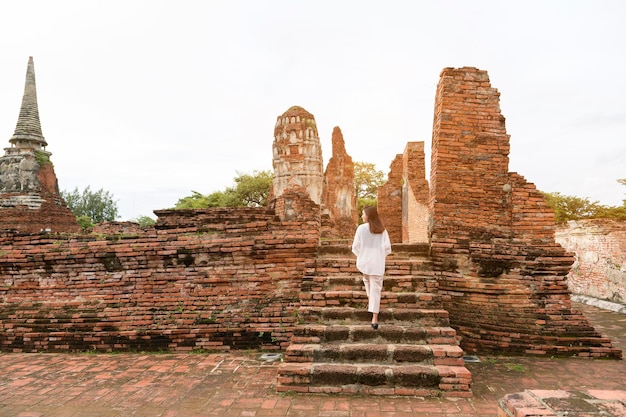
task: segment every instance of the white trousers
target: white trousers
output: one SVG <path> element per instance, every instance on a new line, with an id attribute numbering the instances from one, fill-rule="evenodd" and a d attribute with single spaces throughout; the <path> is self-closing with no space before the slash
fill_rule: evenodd
<path id="1" fill-rule="evenodd" d="M 369 301 L 368 306 L 368 312 L 375 313 L 379 313 L 380 307 L 381 294 L 383 285 L 383 276 L 367 275 L 363 274 L 363 282 L 365 286 L 366 293 Z"/>

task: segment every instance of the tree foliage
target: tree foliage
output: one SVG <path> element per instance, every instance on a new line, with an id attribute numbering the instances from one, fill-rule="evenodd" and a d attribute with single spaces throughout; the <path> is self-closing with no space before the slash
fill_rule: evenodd
<path id="1" fill-rule="evenodd" d="M 101 189 L 97 191 L 92 191 L 88 185 L 81 193 L 77 187 L 71 192 L 64 190 L 60 192 L 61 196 L 65 201 L 67 205 L 77 218 L 78 223 L 85 228 L 97 223 L 115 220 L 118 216 L 118 207 L 113 195 L 107 191 Z"/>
<path id="2" fill-rule="evenodd" d="M 141 215 L 136 218 L 132 219 L 134 222 L 138 223 L 141 228 L 144 228 L 153 226 L 156 224 L 156 220 L 150 217 L 145 215 Z"/>
<path id="3" fill-rule="evenodd" d="M 234 178 L 235 184 L 235 200 L 240 206 L 253 207 L 263 207 L 267 205 L 272 183 L 273 175 L 271 171 L 254 171 L 253 174 L 242 174 L 237 172 L 238 176 Z"/>
<path id="4" fill-rule="evenodd" d="M 357 213 L 359 213 L 359 223 L 361 223 L 360 214 L 365 206 L 377 206 L 377 197 L 378 187 L 384 185 L 386 181 L 385 174 L 381 171 L 376 169 L 375 164 L 364 162 L 356 162 L 354 165 L 355 189 L 357 200 Z"/>
<path id="5" fill-rule="evenodd" d="M 383 185 L 386 181 L 384 173 L 381 171 L 376 169 L 375 164 L 364 162 L 356 162 L 354 165 L 355 190 L 357 198 L 376 199 L 378 187 Z"/>
<path id="6" fill-rule="evenodd" d="M 555 213 L 555 221 L 560 222 L 585 218 L 593 218 L 598 208 L 599 202 L 590 202 L 588 198 L 583 198 L 563 195 L 558 192 L 553 192 L 551 193 L 542 193 L 545 200 Z"/>
<path id="7" fill-rule="evenodd" d="M 567 196 L 557 192 L 551 193 L 542 193 L 545 201 L 555 211 L 555 219 L 557 223 L 573 220 L 586 219 L 603 218 L 626 219 L 626 205 L 620 207 L 616 206 L 610 206 L 602 205 L 597 201 L 592 202 L 587 198 L 583 198 L 572 196 Z"/>
<path id="8" fill-rule="evenodd" d="M 177 209 L 187 209 L 217 207 L 263 207 L 267 205 L 272 182 L 272 171 L 254 171 L 250 174 L 237 172 L 237 176 L 234 179 L 234 185 L 222 191 L 216 191 L 208 195 L 204 195 L 196 191 L 192 191 L 192 195 L 179 199 L 174 208 Z"/>

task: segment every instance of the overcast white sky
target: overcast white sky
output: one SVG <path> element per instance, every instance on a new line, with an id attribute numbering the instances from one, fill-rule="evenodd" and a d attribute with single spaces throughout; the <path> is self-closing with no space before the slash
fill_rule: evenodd
<path id="1" fill-rule="evenodd" d="M 626 176 L 626 2 L 620 0 L 442 1 L 331 1 L 233 0 L 215 1 L 23 0 L 0 3 L 0 150 L 8 146 L 18 118 L 29 55 L 34 57 L 41 124 L 62 190 L 103 189 L 112 193 L 125 220 L 170 207 L 193 190 L 206 194 L 230 186 L 238 172 L 271 169 L 275 118 L 294 105 L 302 106 L 316 117 L 326 165 L 330 157 L 332 127 L 341 127 L 348 152 L 355 161 L 371 162 L 384 172 L 409 141 L 424 141 L 429 165 L 435 90 L 442 68 L 471 66 L 488 71 L 492 85 L 501 93 L 501 108 L 511 140 L 510 171 L 517 172 L 542 191 L 557 192 L 620 206 L 626 190 L 617 180 Z"/>

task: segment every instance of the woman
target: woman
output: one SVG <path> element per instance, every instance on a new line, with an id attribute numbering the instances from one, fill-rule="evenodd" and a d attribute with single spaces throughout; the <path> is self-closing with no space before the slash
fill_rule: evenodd
<path id="1" fill-rule="evenodd" d="M 352 251 L 357 257 L 356 265 L 358 270 L 363 274 L 363 280 L 369 302 L 367 311 L 372 313 L 371 327 L 378 330 L 378 319 L 386 256 L 391 253 L 391 245 L 388 233 L 385 228 L 381 220 L 375 207 L 368 206 L 363 209 L 362 216 L 363 223 L 357 228 L 352 246 Z"/>

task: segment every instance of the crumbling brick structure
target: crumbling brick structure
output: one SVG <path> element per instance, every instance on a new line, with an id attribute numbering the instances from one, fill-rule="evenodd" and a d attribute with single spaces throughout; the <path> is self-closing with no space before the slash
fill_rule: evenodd
<path id="1" fill-rule="evenodd" d="M 323 217 L 328 219 L 323 225 L 322 237 L 330 238 L 353 238 L 358 221 L 356 196 L 354 182 L 354 164 L 351 157 L 346 152 L 344 139 L 340 127 L 334 127 L 332 134 L 332 155 L 327 165 L 324 175 L 324 181 L 322 197 Z"/>
<path id="2" fill-rule="evenodd" d="M 430 204 L 432 218 L 431 254 L 439 280 L 439 290 L 446 298 L 445 306 L 450 313 L 451 323 L 463 338 L 462 345 L 467 351 L 492 351 L 548 355 L 571 354 L 598 356 L 620 356 L 619 350 L 612 348 L 609 341 L 600 337 L 581 313 L 572 309 L 566 278 L 574 257 L 554 241 L 554 215 L 534 186 L 518 174 L 508 172 L 509 137 L 499 106 L 499 93 L 491 87 L 487 73 L 475 68 L 447 68 L 442 71 L 436 97 L 432 145 Z"/>
<path id="3" fill-rule="evenodd" d="M 402 243 L 402 222 L 403 178 L 402 174 L 403 158 L 401 154 L 398 153 L 390 165 L 390 169 L 386 183 L 378 188 L 377 199 L 377 208 L 387 230 L 392 243 Z"/>
<path id="4" fill-rule="evenodd" d="M 75 217 L 60 196 L 57 180 L 50 158 L 51 153 L 45 150 L 47 143 L 42 134 L 39 117 L 33 58 L 29 57 L 23 99 L 15 131 L 10 140 L 11 147 L 5 149 L 5 154 L 0 159 L 0 230 L 6 229 L 29 233 L 48 232 L 76 232 L 80 230 Z"/>
<path id="5" fill-rule="evenodd" d="M 424 142 L 408 142 L 403 153 L 403 180 L 402 184 L 403 188 L 402 197 L 402 242 L 407 243 L 428 243 L 429 239 L 428 232 L 428 223 L 430 215 L 428 204 L 429 194 L 429 185 L 425 177 L 425 163 Z"/>
<path id="6" fill-rule="evenodd" d="M 293 106 L 277 118 L 274 134 L 273 151 L 273 161 L 274 173 L 270 200 L 276 197 L 280 197 L 285 190 L 300 186 L 312 200 L 323 207 L 322 235 L 326 238 L 352 238 L 357 223 L 356 200 L 354 185 L 354 165 L 351 158 L 346 152 L 343 136 L 339 127 L 334 128 L 332 136 L 332 155 L 324 173 L 323 168 L 322 151 L 314 116 L 300 106 Z"/>
<path id="7" fill-rule="evenodd" d="M 430 215 L 428 203 L 429 197 L 429 186 L 425 174 L 425 163 L 424 142 L 408 142 L 403 153 L 397 155 L 390 167 L 387 182 L 378 189 L 378 210 L 384 220 L 392 242 L 410 244 L 429 242 L 428 227 Z"/>

